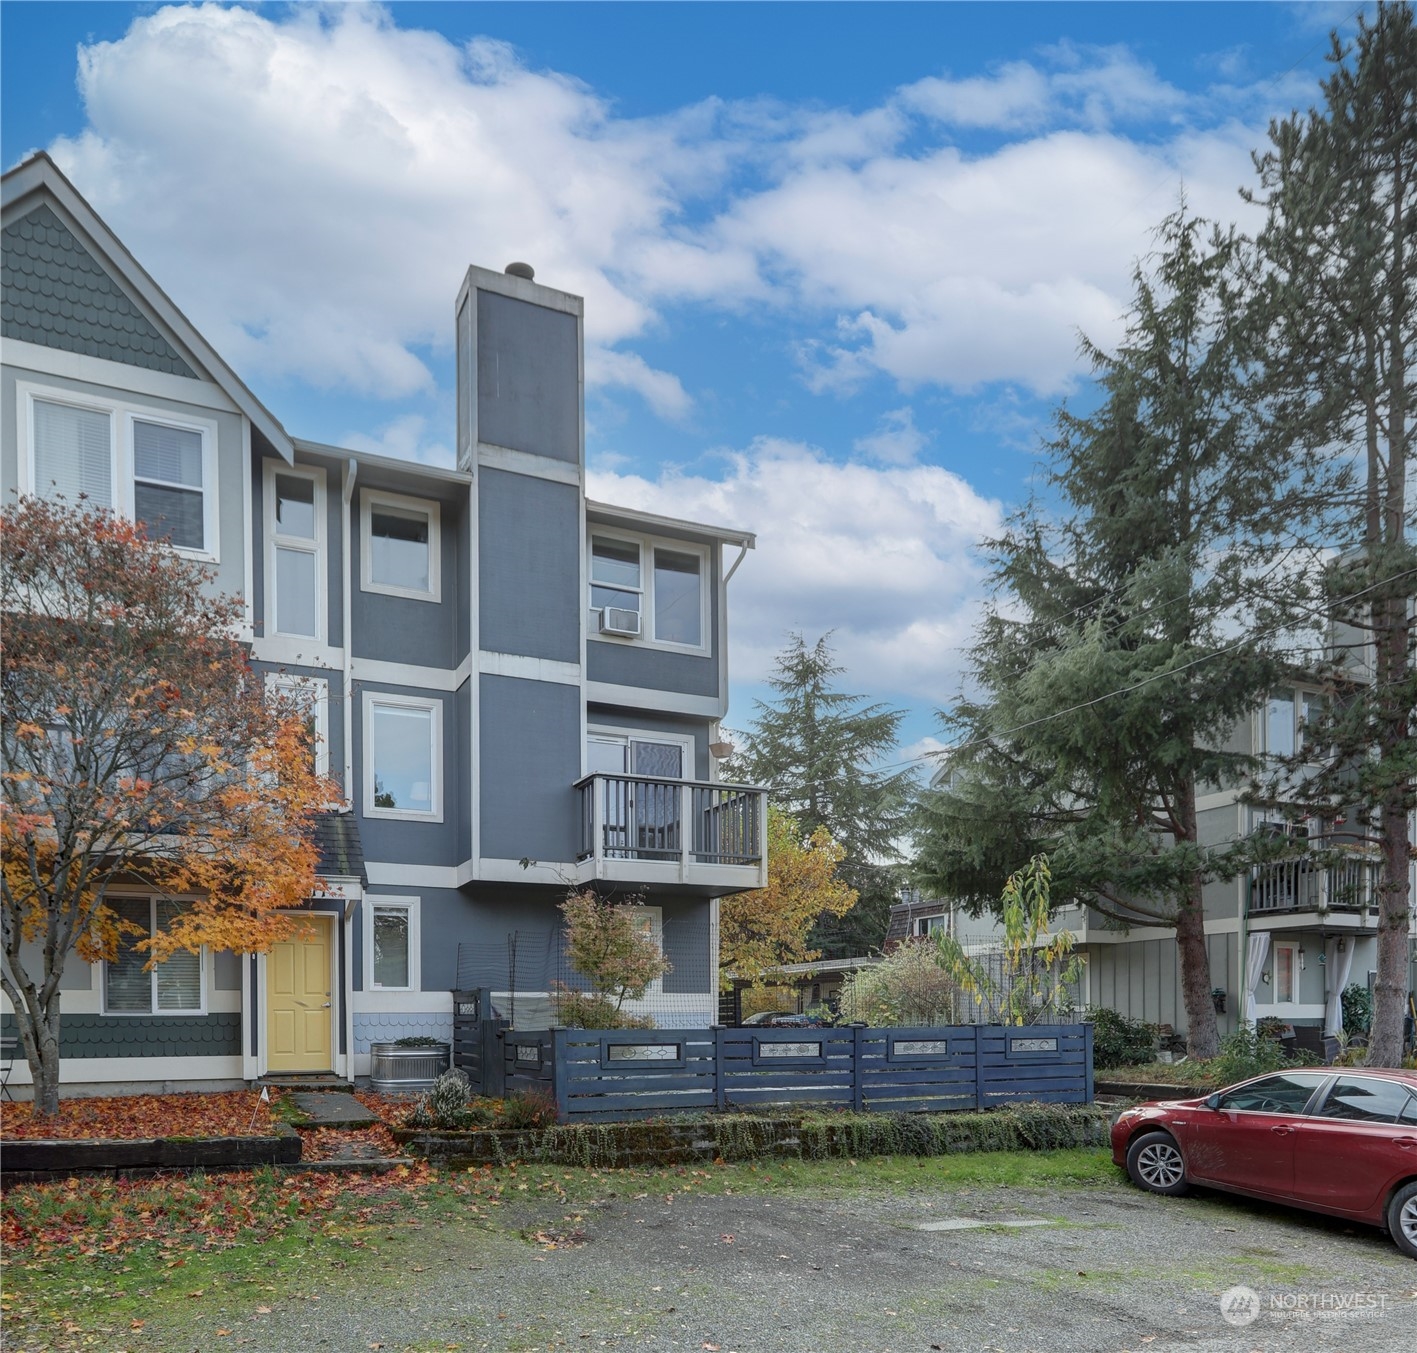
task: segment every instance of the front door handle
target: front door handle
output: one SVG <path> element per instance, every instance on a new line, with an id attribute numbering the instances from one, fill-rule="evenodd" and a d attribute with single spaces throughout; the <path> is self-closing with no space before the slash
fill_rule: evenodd
<path id="1" fill-rule="evenodd" d="M 321 1008 L 330 1009 L 331 1007 L 331 1002 L 326 1001 Z"/>

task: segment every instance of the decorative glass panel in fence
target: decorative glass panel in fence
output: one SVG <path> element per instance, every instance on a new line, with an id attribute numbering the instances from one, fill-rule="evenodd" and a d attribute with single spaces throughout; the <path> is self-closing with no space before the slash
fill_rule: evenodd
<path id="1" fill-rule="evenodd" d="M 636 1061 L 661 1063 L 666 1062 L 682 1061 L 680 1045 L 676 1043 L 645 1043 L 643 1044 L 610 1044 L 605 1047 L 605 1061 L 612 1062 Z"/>
<path id="2" fill-rule="evenodd" d="M 760 1059 L 820 1059 L 823 1055 L 821 1042 L 761 1042 L 756 1049 Z"/>
<path id="3" fill-rule="evenodd" d="M 1056 1053 L 1058 1049 L 1058 1039 L 1054 1037 L 1010 1037 L 1009 1042 L 1009 1055 L 1024 1053 Z"/>
<path id="4" fill-rule="evenodd" d="M 895 1058 L 948 1057 L 951 1051 L 949 1039 L 902 1039 L 891 1041 L 890 1056 Z"/>
<path id="5" fill-rule="evenodd" d="M 527 1045 L 517 1044 L 515 1048 L 515 1061 L 520 1064 L 540 1065 L 541 1059 L 540 1047 L 536 1045 Z"/>

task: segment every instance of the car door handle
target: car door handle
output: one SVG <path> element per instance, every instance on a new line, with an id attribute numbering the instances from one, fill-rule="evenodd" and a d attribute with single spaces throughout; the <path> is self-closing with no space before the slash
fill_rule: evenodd
<path id="1" fill-rule="evenodd" d="M 1411 1148 L 1417 1145 L 1417 1137 L 1409 1136 L 1402 1136 L 1394 1139 L 1397 1145 L 1406 1150 Z"/>
<path id="2" fill-rule="evenodd" d="M 1278 1135 L 1290 1135 L 1294 1133 L 1296 1129 L 1291 1125 L 1275 1125 L 1271 1127 L 1271 1132 Z"/>

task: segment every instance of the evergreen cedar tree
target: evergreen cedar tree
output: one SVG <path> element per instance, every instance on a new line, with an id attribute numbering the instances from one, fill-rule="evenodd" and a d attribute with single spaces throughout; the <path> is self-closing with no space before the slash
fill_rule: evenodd
<path id="1" fill-rule="evenodd" d="M 1417 553 L 1411 538 L 1412 394 L 1417 363 L 1417 30 L 1411 5 L 1383 4 L 1371 22 L 1360 14 L 1355 42 L 1346 50 L 1334 35 L 1321 106 L 1273 124 L 1268 149 L 1255 157 L 1260 188 L 1245 195 L 1265 208 L 1254 308 L 1263 337 L 1257 383 L 1268 413 L 1265 431 L 1311 476 L 1306 503 L 1290 523 L 1305 553 L 1295 607 L 1344 622 L 1352 643 L 1318 671 L 1326 689 L 1301 757 L 1283 768 L 1282 778 L 1260 786 L 1258 799 L 1324 820 L 1343 814 L 1380 861 L 1377 891 L 1377 959 L 1369 1064 L 1399 1066 L 1410 973 L 1411 817 L 1417 805 L 1417 746 L 1413 726 L 1417 695 L 1412 616 L 1417 587 Z"/>
<path id="2" fill-rule="evenodd" d="M 1234 878 L 1276 854 L 1273 840 L 1200 841 L 1195 827 L 1198 788 L 1242 787 L 1250 801 L 1300 817 L 1344 818 L 1380 860 L 1375 1008 L 1369 1062 L 1398 1065 L 1409 972 L 1411 819 L 1417 796 L 1412 608 L 1417 581 L 1406 485 L 1412 467 L 1410 393 L 1417 350 L 1417 43 L 1411 5 L 1382 5 L 1346 50 L 1335 37 L 1321 107 L 1273 124 L 1269 148 L 1255 157 L 1266 223 L 1254 242 L 1201 224 L 1181 209 L 1161 225 L 1157 259 L 1138 272 L 1125 341 L 1114 355 L 1090 347 L 1104 402 L 1091 418 L 1059 411 L 1052 480 L 1070 514 L 1050 524 L 1031 506 L 993 546 L 996 579 L 1009 601 L 986 615 L 972 654 L 982 696 L 959 704 L 943 722 L 962 743 L 921 805 L 919 867 L 929 886 L 986 907 L 1002 879 L 1036 849 L 1051 852 L 1056 896 L 1086 902 L 1121 923 L 1174 925 L 1193 1055 L 1212 1055 L 1217 1044 L 1199 896 L 1205 881 Z M 1253 714 L 1274 686 L 1317 677 L 1327 688 L 1297 757 L 1277 767 L 1223 751 L 1231 725 Z M 1331 622 L 1346 624 L 1353 641 L 1333 657 Z"/>
<path id="3" fill-rule="evenodd" d="M 1211 1058 L 1220 1050 L 1204 929 L 1202 889 L 1209 881 L 1236 877 L 1255 861 L 1247 840 L 1202 845 L 1197 801 L 1207 786 L 1236 785 L 1253 766 L 1248 756 L 1223 750 L 1232 727 L 1262 702 L 1284 668 L 1259 640 L 1235 645 L 1234 626 L 1254 632 L 1256 583 L 1281 546 L 1273 496 L 1285 478 L 1255 455 L 1244 415 L 1247 334 L 1234 301 L 1241 279 L 1238 238 L 1209 227 L 1182 208 L 1162 223 L 1152 267 L 1137 270 L 1125 338 L 1115 354 L 1087 345 L 1103 401 L 1090 417 L 1059 410 L 1050 477 L 1067 515 L 1052 522 L 1031 504 L 990 547 L 1004 601 L 988 609 L 970 656 L 981 699 L 961 701 L 943 722 L 963 746 L 949 761 L 949 778 L 923 799 L 919 867 L 934 890 L 990 906 L 1004 879 L 1040 853 L 1052 860 L 1054 900 L 1084 901 L 1117 922 L 1174 928 L 1192 1055 Z"/>
<path id="4" fill-rule="evenodd" d="M 154 965 L 180 950 L 258 952 L 301 931 L 302 922 L 287 911 L 315 891 L 317 858 L 312 829 L 314 815 L 343 796 L 337 786 L 316 775 L 305 712 L 267 693 L 235 638 L 243 607 L 235 599 L 207 594 L 212 573 L 106 511 L 29 498 L 4 509 L 0 577 L 0 614 L 5 619 L 0 674 L 2 899 L 3 990 L 11 1002 L 35 1088 L 35 1114 L 57 1113 L 60 1069 L 60 977 L 71 956 L 88 963 L 114 959 L 124 937 Z M 185 906 L 167 930 L 139 939 L 108 903 L 116 887 L 183 900 Z"/>
<path id="5" fill-rule="evenodd" d="M 758 701 L 751 728 L 733 735 L 740 747 L 725 769 L 731 779 L 767 787 L 774 802 L 795 819 L 804 840 L 824 829 L 843 852 L 837 875 L 859 895 L 855 906 L 843 913 L 824 907 L 809 935 L 808 947 L 830 958 L 858 957 L 881 948 L 898 884 L 898 860 L 912 785 L 909 771 L 884 772 L 872 768 L 894 753 L 902 712 L 835 689 L 832 680 L 841 673 L 826 634 L 809 647 L 801 634 L 793 634 L 778 657 L 770 684 L 779 695 L 771 702 Z"/>
<path id="6" fill-rule="evenodd" d="M 720 900 L 720 986 L 729 991 L 734 977 L 756 985 L 784 964 L 808 962 L 821 956 L 809 943 L 809 932 L 821 916 L 841 917 L 857 903 L 857 892 L 836 875 L 846 853 L 823 826 L 805 834 L 797 820 L 776 804 L 768 805 L 768 882 L 765 888 L 732 895 Z"/>

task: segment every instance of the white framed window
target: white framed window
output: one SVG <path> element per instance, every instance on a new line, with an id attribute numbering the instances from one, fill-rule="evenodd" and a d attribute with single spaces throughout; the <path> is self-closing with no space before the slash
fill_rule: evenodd
<path id="1" fill-rule="evenodd" d="M 329 685 L 326 679 L 286 673 L 271 673 L 266 676 L 266 688 L 292 701 L 305 715 L 314 771 L 317 776 L 323 777 L 329 775 Z"/>
<path id="2" fill-rule="evenodd" d="M 192 1015 L 205 1013 L 207 950 L 194 953 L 179 951 L 149 971 L 143 971 L 149 955 L 136 949 L 137 944 L 168 927 L 185 904 L 166 898 L 110 898 L 107 903 L 126 923 L 139 928 L 141 933 L 125 933 L 119 937 L 117 957 L 103 965 L 103 1010 L 107 1015 Z"/>
<path id="3" fill-rule="evenodd" d="M 364 815 L 379 818 L 442 821 L 442 700 L 367 692 L 364 701 Z"/>
<path id="4" fill-rule="evenodd" d="M 1273 972 L 1273 1000 L 1275 1004 L 1294 1004 L 1298 1002 L 1299 970 L 1296 945 L 1277 942 L 1274 947 Z"/>
<path id="5" fill-rule="evenodd" d="M 415 897 L 386 897 L 372 896 L 364 898 L 365 984 L 367 990 L 399 991 L 420 989 L 420 899 Z"/>
<path id="6" fill-rule="evenodd" d="M 314 467 L 291 467 L 281 463 L 267 462 L 264 479 L 266 634 L 305 638 L 323 642 L 327 632 L 326 529 L 325 472 Z"/>
<path id="7" fill-rule="evenodd" d="M 43 497 L 63 497 L 72 504 L 82 495 L 94 506 L 105 507 L 142 525 L 150 538 L 163 540 L 181 554 L 211 562 L 218 561 L 218 519 L 216 499 L 216 425 L 212 421 L 128 403 L 20 382 L 17 386 L 22 423 L 21 492 Z"/>
<path id="8" fill-rule="evenodd" d="M 709 646 L 708 551 L 688 543 L 627 536 L 597 529 L 590 535 L 589 581 L 590 635 L 597 638 L 619 635 L 657 647 L 705 653 Z M 637 633 L 623 624 L 623 612 L 638 618 Z"/>
<path id="9" fill-rule="evenodd" d="M 361 499 L 361 588 L 366 591 L 434 602 L 440 601 L 441 550 L 440 509 L 438 503 L 384 491 L 366 490 Z"/>

